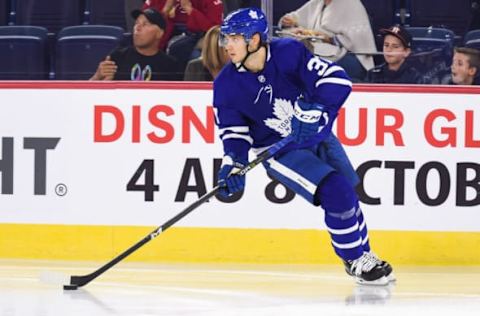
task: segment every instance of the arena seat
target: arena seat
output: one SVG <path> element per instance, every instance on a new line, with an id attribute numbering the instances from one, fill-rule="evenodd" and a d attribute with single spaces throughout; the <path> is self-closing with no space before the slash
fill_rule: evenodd
<path id="1" fill-rule="evenodd" d="M 120 45 L 123 39 L 124 30 L 118 26 L 96 25 L 80 25 L 63 28 L 58 34 L 56 43 L 55 74 L 55 79 L 66 80 L 85 80 L 90 78 L 95 72 L 99 62 L 105 58 L 113 49 Z"/>
<path id="2" fill-rule="evenodd" d="M 15 19 L 14 23 L 17 25 L 32 25 L 41 26 L 47 28 L 49 32 L 57 33 L 61 28 L 72 25 L 79 25 L 83 20 L 84 9 L 83 9 L 83 0 L 17 0 L 12 2 L 12 10 L 15 14 Z"/>
<path id="3" fill-rule="evenodd" d="M 430 26 L 447 28 L 452 30 L 456 35 L 463 36 L 466 32 L 469 26 L 472 14 L 470 0 L 458 0 L 454 1 L 448 0 L 411 0 L 407 2 L 411 13 L 411 26 Z"/>
<path id="4" fill-rule="evenodd" d="M 413 38 L 428 38 L 435 39 L 444 40 L 452 45 L 454 44 L 455 37 L 455 33 L 451 30 L 446 28 L 430 27 L 406 27 L 406 28 Z"/>
<path id="5" fill-rule="evenodd" d="M 431 52 L 433 55 L 438 57 L 440 61 L 445 61 L 447 65 L 450 65 L 451 59 L 453 52 L 453 48 L 455 45 L 455 33 L 451 30 L 445 28 L 425 27 L 408 27 L 406 28 L 412 36 L 412 50 L 415 52 L 419 52 L 426 53 Z"/>
<path id="6" fill-rule="evenodd" d="M 411 34 L 412 38 L 412 50 L 417 53 L 422 52 L 422 53 L 435 52 L 441 56 L 443 55 L 443 58 L 449 65 L 451 60 L 454 44 L 455 39 L 455 35 L 453 31 L 445 28 L 423 27 L 406 27 L 406 30 Z"/>
<path id="7" fill-rule="evenodd" d="M 9 6 L 9 2 L 6 0 L 0 0 L 0 26 L 6 25 L 8 20 Z"/>
<path id="8" fill-rule="evenodd" d="M 90 14 L 86 21 L 90 24 L 103 25 L 111 25 L 121 27 L 124 29 L 126 28 L 125 10 L 124 1 L 126 0 L 86 0 L 86 5 L 85 3 L 86 11 Z"/>
<path id="9" fill-rule="evenodd" d="M 477 49 L 480 50 L 480 30 L 471 30 L 465 34 L 463 42 L 464 46 Z"/>
<path id="10" fill-rule="evenodd" d="M 42 27 L 30 26 L 0 26 L 0 79 L 5 80 L 43 80 L 48 79 L 47 29 Z"/>
<path id="11" fill-rule="evenodd" d="M 453 31 L 445 28 L 425 27 L 406 27 L 406 28 L 412 36 L 412 49 L 413 53 L 410 58 L 412 62 L 419 71 L 423 73 L 426 81 L 432 83 L 438 83 L 443 76 L 450 71 L 450 67 L 452 60 L 455 35 Z"/>

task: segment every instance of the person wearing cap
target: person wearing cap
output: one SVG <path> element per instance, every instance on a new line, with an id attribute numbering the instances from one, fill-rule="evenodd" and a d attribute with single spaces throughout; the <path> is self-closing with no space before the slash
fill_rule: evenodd
<path id="1" fill-rule="evenodd" d="M 393 26 L 389 28 L 380 30 L 380 33 L 384 35 L 383 49 L 385 62 L 382 64 L 368 71 L 367 74 L 366 81 L 372 83 L 384 83 L 409 84 L 424 83 L 421 75 L 414 67 L 410 65 L 407 59 L 411 53 L 411 36 L 402 26 Z"/>
<path id="2" fill-rule="evenodd" d="M 109 54 L 99 65 L 95 73 L 89 80 L 128 80 L 139 81 L 162 80 L 178 80 L 180 77 L 176 60 L 159 49 L 159 43 L 164 33 L 166 22 L 162 15 L 156 9 L 147 9 L 145 10 L 136 10 L 132 11 L 132 16 L 135 20 L 135 24 L 133 30 L 133 46 L 118 48 Z"/>

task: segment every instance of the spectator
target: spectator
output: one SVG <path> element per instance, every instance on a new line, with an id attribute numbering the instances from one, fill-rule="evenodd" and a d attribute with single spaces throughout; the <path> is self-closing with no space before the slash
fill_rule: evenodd
<path id="1" fill-rule="evenodd" d="M 451 67 L 451 74 L 449 84 L 462 85 L 480 85 L 480 51 L 472 48 L 460 47 L 456 47 L 454 51 L 453 59 Z"/>
<path id="2" fill-rule="evenodd" d="M 219 26 L 214 26 L 207 31 L 203 43 L 203 47 L 201 57 L 190 61 L 187 66 L 184 77 L 184 81 L 212 81 L 216 77 L 223 67 L 229 60 L 229 58 L 224 48 L 219 46 L 220 28 Z"/>
<path id="3" fill-rule="evenodd" d="M 386 62 L 368 71 L 366 79 L 367 82 L 376 83 L 388 83 L 407 84 L 424 83 L 421 74 L 412 66 L 410 64 L 407 59 L 411 52 L 411 36 L 402 26 L 393 26 L 388 29 L 383 29 L 379 32 L 384 35 L 383 49 L 385 61 Z"/>
<path id="4" fill-rule="evenodd" d="M 138 81 L 161 80 L 176 80 L 178 75 L 178 70 L 176 61 L 158 48 L 158 45 L 164 33 L 165 25 L 165 20 L 159 12 L 153 9 L 148 9 L 143 11 L 137 10 L 133 10 L 132 15 L 136 20 L 133 31 L 133 46 L 125 47 L 116 49 L 100 63 L 95 74 L 89 80 L 134 80 Z"/>
<path id="5" fill-rule="evenodd" d="M 166 47 L 168 42 L 168 54 L 175 57 L 179 62 L 183 71 L 187 63 L 190 59 L 199 57 L 201 51 L 195 48 L 201 46 L 200 40 L 208 29 L 215 25 L 220 25 L 222 21 L 223 11 L 223 4 L 221 0 L 146 0 L 144 8 L 152 7 L 164 13 L 167 18 L 167 26 L 164 41 L 160 44 L 162 48 Z"/>
<path id="6" fill-rule="evenodd" d="M 284 15 L 279 21 L 279 26 L 283 28 L 291 28 L 290 31 L 299 35 L 307 36 L 312 35 L 323 38 L 313 42 L 314 49 L 315 53 L 325 58 L 335 61 L 346 70 L 349 75 L 356 81 L 360 81 L 365 77 L 366 71 L 374 67 L 374 62 L 372 56 L 364 53 L 371 53 L 376 52 L 375 42 L 368 15 L 360 0 L 310 0 L 297 10 Z M 363 53 L 357 55 L 354 53 Z"/>

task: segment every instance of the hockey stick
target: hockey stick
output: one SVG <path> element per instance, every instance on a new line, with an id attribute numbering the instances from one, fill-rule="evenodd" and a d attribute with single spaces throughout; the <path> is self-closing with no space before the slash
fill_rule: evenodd
<path id="1" fill-rule="evenodd" d="M 79 287 L 86 285 L 125 258 L 150 241 L 155 238 L 188 214 L 218 193 L 220 187 L 216 186 L 212 190 L 201 197 L 196 201 L 162 225 L 158 227 L 142 239 L 119 255 L 95 271 L 89 274 L 80 276 L 70 276 L 70 284 L 62 286 L 64 290 L 75 290 Z M 291 142 L 291 137 L 288 136 L 261 153 L 253 161 L 235 174 L 244 175 L 249 171 L 259 164 L 275 155 L 281 149 L 286 145 Z"/>

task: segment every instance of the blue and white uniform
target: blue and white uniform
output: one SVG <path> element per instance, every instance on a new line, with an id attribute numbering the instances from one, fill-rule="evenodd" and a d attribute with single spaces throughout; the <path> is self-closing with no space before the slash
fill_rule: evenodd
<path id="1" fill-rule="evenodd" d="M 324 105 L 332 122 L 351 91 L 351 81 L 343 69 L 334 63 L 311 54 L 302 43 L 292 39 L 277 39 L 266 45 L 267 57 L 263 71 L 255 73 L 250 72 L 241 65 L 227 64 L 214 81 L 214 103 L 216 119 L 225 154 L 232 154 L 246 161 L 249 149 L 258 152 L 291 134 L 291 122 L 295 104 L 301 95 L 305 101 Z M 331 132 L 326 138 L 318 133 L 302 144 L 291 143 L 280 154 L 264 163 L 268 173 L 313 204 L 322 206 L 326 212 L 325 219 L 332 238 L 332 243 L 338 255 L 346 260 L 352 260 L 361 256 L 364 250 L 369 252 L 368 235 L 353 187 L 358 183 L 357 175 L 337 138 Z M 332 194 L 322 183 L 327 177 L 335 184 Z M 346 198 L 338 195 L 337 185 L 348 188 L 345 192 Z M 321 198 L 332 195 L 339 198 Z M 329 177 L 332 173 L 336 177 Z"/>

